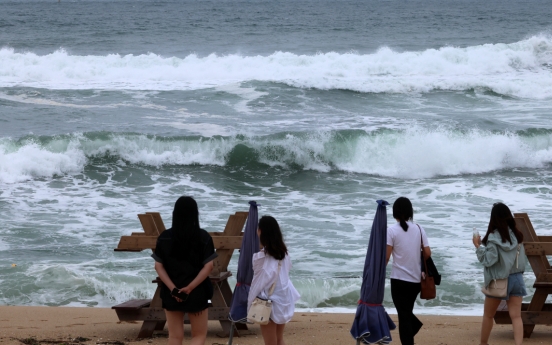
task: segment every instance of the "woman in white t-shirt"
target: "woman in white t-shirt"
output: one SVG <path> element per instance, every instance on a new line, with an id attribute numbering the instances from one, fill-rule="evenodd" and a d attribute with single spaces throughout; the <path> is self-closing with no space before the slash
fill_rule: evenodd
<path id="1" fill-rule="evenodd" d="M 415 336 L 423 325 L 421 321 L 413 314 L 414 305 L 421 288 L 420 284 L 421 280 L 421 245 L 423 241 L 423 254 L 425 258 L 431 257 L 431 252 L 425 231 L 422 227 L 417 224 L 413 223 L 413 208 L 409 199 L 405 197 L 400 197 L 393 203 L 393 216 L 398 222 L 387 229 L 387 263 L 393 254 L 393 261 L 391 275 L 391 295 L 398 314 L 399 324 L 399 333 L 402 345 L 413 345 Z"/>

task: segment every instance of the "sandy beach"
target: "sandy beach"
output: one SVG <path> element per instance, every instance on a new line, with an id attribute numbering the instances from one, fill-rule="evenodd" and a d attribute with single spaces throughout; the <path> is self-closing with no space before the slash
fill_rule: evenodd
<path id="1" fill-rule="evenodd" d="M 106 308 L 40 307 L 0 306 L 0 343 L 5 344 L 25 344 L 29 345 L 50 344 L 97 344 L 101 345 L 146 344 L 167 344 L 167 329 L 155 333 L 153 338 L 137 340 L 136 336 L 140 327 L 140 323 L 119 322 L 114 311 Z M 354 314 L 306 313 L 298 312 L 286 328 L 287 345 L 302 344 L 328 345 L 333 344 L 355 344 L 349 333 L 349 331 Z M 478 344 L 480 317 L 468 316 L 451 316 L 423 315 L 419 318 L 424 322 L 424 326 L 416 338 L 416 344 L 456 345 L 465 344 Z M 494 345 L 513 343 L 511 326 L 495 325 L 489 342 Z M 527 344 L 550 344 L 552 340 L 552 326 L 537 326 L 531 338 L 523 342 Z M 259 326 L 252 325 L 245 335 L 234 339 L 234 345 L 244 345 L 263 344 Z M 222 331 L 218 322 L 210 321 L 208 338 L 205 344 L 212 345 L 226 344 L 228 339 L 216 335 Z M 395 345 L 399 343 L 397 329 L 393 333 Z M 391 315 L 392 319 L 397 323 L 397 315 Z M 186 326 L 186 335 L 189 336 L 189 326 Z"/>

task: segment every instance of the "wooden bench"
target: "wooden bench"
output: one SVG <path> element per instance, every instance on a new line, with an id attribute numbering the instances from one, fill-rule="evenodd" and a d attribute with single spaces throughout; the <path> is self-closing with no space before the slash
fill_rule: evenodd
<path id="1" fill-rule="evenodd" d="M 521 315 L 524 326 L 524 337 L 529 339 L 534 329 L 535 325 L 548 325 L 552 324 L 552 304 L 545 303 L 549 294 L 552 294 L 552 269 L 546 255 L 552 255 L 552 236 L 537 236 L 527 214 L 525 213 L 514 213 L 517 228 L 524 234 L 524 246 L 527 257 L 535 275 L 536 279 L 534 284 L 535 292 L 530 303 L 523 303 Z M 506 302 L 502 301 L 494 317 L 496 324 L 511 324 L 511 320 L 509 314 Z"/>
<path id="2" fill-rule="evenodd" d="M 214 266 L 210 276 L 214 289 L 214 294 L 208 309 L 209 319 L 219 321 L 223 330 L 222 336 L 228 336 L 232 325 L 228 318 L 232 296 L 232 291 L 227 280 L 232 274 L 228 269 L 228 265 L 232 256 L 234 249 L 240 249 L 243 236 L 242 230 L 249 212 L 237 212 L 230 216 L 223 232 L 210 232 L 218 256 L 214 261 Z M 116 312 L 120 321 L 144 321 L 137 338 L 151 337 L 155 330 L 162 330 L 166 322 L 165 314 L 160 296 L 161 279 L 157 278 L 151 282 L 158 284 L 152 299 L 134 299 L 112 307 Z M 115 251 L 126 251 L 137 252 L 146 249 L 155 250 L 157 238 L 165 229 L 160 213 L 148 212 L 137 215 L 145 232 L 134 232 L 129 236 L 122 236 Z M 236 330 L 247 330 L 247 326 L 243 324 L 235 324 Z M 185 324 L 190 322 L 185 314 Z"/>

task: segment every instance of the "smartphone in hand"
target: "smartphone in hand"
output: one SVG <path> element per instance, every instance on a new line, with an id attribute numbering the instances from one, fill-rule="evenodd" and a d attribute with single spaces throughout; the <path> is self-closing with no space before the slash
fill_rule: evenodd
<path id="1" fill-rule="evenodd" d="M 189 295 L 183 292 L 179 292 L 179 289 L 175 287 L 171 292 L 171 295 L 180 299 L 184 302 L 185 301 L 186 301 Z"/>

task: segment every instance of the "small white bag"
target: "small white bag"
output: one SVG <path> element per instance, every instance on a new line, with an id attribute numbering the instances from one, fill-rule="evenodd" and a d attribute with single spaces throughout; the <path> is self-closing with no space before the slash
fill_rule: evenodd
<path id="1" fill-rule="evenodd" d="M 488 286 L 481 289 L 481 292 L 487 296 L 495 297 L 499 298 L 503 298 L 507 296 L 508 282 L 508 278 L 501 279 L 493 279 Z M 518 244 L 517 249 L 516 259 L 515 263 L 517 269 L 518 263 L 518 259 L 520 251 L 521 245 L 522 244 Z"/>
<path id="2" fill-rule="evenodd" d="M 507 293 L 508 282 L 508 278 L 503 278 L 505 279 L 493 279 L 487 287 L 483 287 L 481 290 L 482 293 L 488 296 L 496 297 L 498 298 L 502 298 L 506 297 Z"/>
<path id="3" fill-rule="evenodd" d="M 277 281 L 278 281 L 281 264 L 281 259 L 278 265 L 278 271 L 275 282 L 272 285 L 269 291 L 267 300 L 256 297 L 251 306 L 248 312 L 247 316 L 248 322 L 257 323 L 261 325 L 266 325 L 269 323 L 272 306 L 272 301 L 269 299 L 273 292 Z"/>

